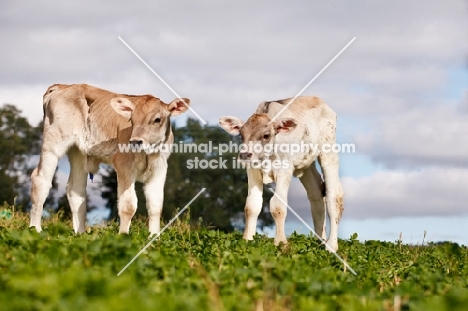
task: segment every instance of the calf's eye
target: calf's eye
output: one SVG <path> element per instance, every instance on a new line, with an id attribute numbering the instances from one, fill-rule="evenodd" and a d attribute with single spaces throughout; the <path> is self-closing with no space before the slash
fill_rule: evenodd
<path id="1" fill-rule="evenodd" d="M 161 118 L 156 118 L 154 121 L 154 123 L 160 123 L 161 122 Z"/>
<path id="2" fill-rule="evenodd" d="M 263 136 L 263 140 L 268 140 L 270 138 L 270 134 L 264 134 Z"/>

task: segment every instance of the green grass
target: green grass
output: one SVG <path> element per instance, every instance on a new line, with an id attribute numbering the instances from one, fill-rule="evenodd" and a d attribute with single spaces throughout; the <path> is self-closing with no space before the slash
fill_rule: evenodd
<path id="1" fill-rule="evenodd" d="M 339 254 L 359 273 L 355 277 L 312 236 L 293 234 L 287 246 L 274 247 L 272 239 L 258 235 L 254 241 L 246 242 L 238 232 L 227 234 L 213 230 L 189 227 L 186 220 L 177 221 L 121 275 L 116 275 L 138 252 L 148 241 L 148 232 L 144 220 L 133 221 L 131 235 L 117 235 L 118 227 L 114 222 L 102 227 L 89 228 L 85 234 L 76 235 L 72 232 L 70 221 L 60 222 L 58 215 L 44 222 L 43 232 L 39 234 L 28 228 L 28 215 L 12 212 L 10 216 L 0 218 L 0 310 L 463 310 L 468 304 L 468 248 L 453 243 L 417 245 L 376 241 L 359 242 L 355 236 L 339 241 Z"/>

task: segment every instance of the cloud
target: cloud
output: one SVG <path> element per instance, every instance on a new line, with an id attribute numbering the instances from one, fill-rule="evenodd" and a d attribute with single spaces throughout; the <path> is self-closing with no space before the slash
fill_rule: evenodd
<path id="1" fill-rule="evenodd" d="M 87 83 L 119 93 L 138 94 L 153 94 L 168 102 L 175 97 L 116 37 L 121 36 L 182 96 L 190 98 L 193 108 L 206 120 L 215 125 L 221 115 L 236 115 L 245 120 L 261 101 L 292 97 L 353 37 L 357 39 L 303 94 L 321 96 L 339 114 L 338 136 L 356 144 L 359 154 L 385 166 L 385 170 L 362 177 L 347 176 L 343 181 L 347 198 L 345 217 L 387 217 L 428 213 L 441 216 L 441 210 L 455 214 L 461 213 L 463 193 L 456 195 L 452 205 L 450 194 L 458 188 L 457 179 L 466 177 L 467 138 L 466 131 L 468 104 L 466 93 L 466 57 L 468 49 L 467 33 L 468 25 L 466 1 L 460 0 L 447 2 L 429 1 L 398 2 L 376 1 L 356 3 L 299 1 L 287 4 L 269 1 L 219 3 L 214 1 L 183 1 L 160 3 L 118 1 L 108 4 L 91 1 L 69 2 L 35 1 L 7 2 L 0 4 L 2 48 L 0 52 L 0 103 L 15 103 L 34 124 L 42 120 L 42 96 L 48 86 L 54 83 Z M 302 187 L 296 180 L 290 194 L 290 205 L 310 214 L 305 192 L 295 192 Z"/>
<path id="2" fill-rule="evenodd" d="M 465 190 L 468 186 L 468 169 L 442 168 L 431 168 L 415 171 L 381 171 L 372 175 L 358 178 L 344 177 L 341 181 L 345 195 L 345 210 L 342 218 L 359 220 L 375 218 L 388 218 L 422 216 L 436 216 L 443 217 L 451 215 L 468 215 L 468 194 Z M 289 205 L 306 220 L 311 220 L 309 203 L 304 189 L 298 180 L 294 178 L 289 193 Z"/>
<path id="3" fill-rule="evenodd" d="M 343 186 L 347 194 L 345 199 L 347 203 L 349 216 L 360 218 L 413 216 L 417 215 L 432 216 L 466 215 L 468 211 L 467 207 L 468 195 L 464 190 L 468 185 L 468 169 L 445 168 L 430 168 L 419 171 L 383 171 L 370 176 L 357 179 L 349 178 L 342 178 Z"/>
<path id="4" fill-rule="evenodd" d="M 368 132 L 357 134 L 354 140 L 358 150 L 369 155 L 374 161 L 382 163 L 388 167 L 395 168 L 401 167 L 418 168 L 432 166 L 466 167 L 468 163 L 468 137 L 466 133 L 468 121 L 468 114 L 459 111 L 463 104 L 457 105 L 448 103 L 444 105 L 423 107 L 417 107 L 403 115 L 380 119 L 380 124 L 373 124 Z"/>
<path id="5" fill-rule="evenodd" d="M 345 4 L 297 2 L 290 5 L 266 1 L 253 4 L 241 1 L 229 4 L 204 1 L 159 4 L 116 2 L 106 5 L 85 1 L 79 4 L 44 2 L 40 4 L 29 2 L 4 4 L 1 15 L 3 26 L 0 35 L 5 43 L 0 53 L 0 65 L 2 69 L 0 92 L 8 88 L 46 88 L 51 83 L 91 83 L 120 92 L 135 93 L 152 93 L 168 101 L 174 97 L 116 38 L 120 35 L 181 95 L 193 98 L 194 108 L 214 124 L 219 116 L 239 111 L 244 118 L 254 111 L 260 101 L 294 96 L 354 35 L 358 39 L 305 93 L 322 95 L 341 114 L 368 116 L 375 113 L 402 112 L 408 109 L 408 98 L 415 93 L 435 89 L 443 85 L 447 78 L 447 66 L 457 66 L 463 59 L 467 46 L 462 25 L 466 25 L 465 2 L 440 3 L 414 2 L 410 4 L 368 3 L 358 6 Z M 365 95 L 354 94 L 356 88 L 366 89 Z M 42 91 L 36 93 L 37 103 L 41 100 Z"/>

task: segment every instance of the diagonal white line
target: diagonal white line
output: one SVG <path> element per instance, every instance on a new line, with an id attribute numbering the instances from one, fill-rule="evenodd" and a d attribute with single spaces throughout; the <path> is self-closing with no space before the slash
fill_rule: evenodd
<path id="1" fill-rule="evenodd" d="M 183 101 L 183 102 L 194 115 L 205 125 L 207 124 L 205 120 L 200 117 L 190 105 L 188 105 L 170 85 L 166 83 L 166 81 L 155 71 L 152 68 L 146 61 L 141 58 L 139 54 L 130 47 L 125 40 L 118 36 L 118 39 L 136 56 L 153 74 L 171 91 L 175 96 Z"/>
<path id="2" fill-rule="evenodd" d="M 282 114 L 304 91 L 332 64 L 354 41 L 357 37 L 353 37 L 351 41 L 343 48 L 341 49 L 339 53 L 334 56 L 312 79 L 288 102 L 286 106 L 285 106 L 273 117 L 269 123 L 274 122 L 280 114 Z"/>
<path id="3" fill-rule="evenodd" d="M 137 258 L 161 235 L 163 231 L 164 231 L 180 216 L 199 195 L 206 190 L 206 188 L 202 188 L 192 200 L 188 203 L 161 229 L 159 233 L 154 236 L 140 251 L 137 255 L 135 255 L 132 259 L 116 276 L 120 276 Z"/>
<path id="4" fill-rule="evenodd" d="M 326 241 L 319 236 L 315 231 L 315 230 L 310 227 L 303 219 L 303 218 L 298 215 L 279 195 L 272 189 L 268 188 L 286 207 L 303 223 L 318 239 L 325 245 L 327 249 L 335 255 L 354 275 L 358 274 L 350 267 L 348 263 L 341 258 L 326 242 Z"/>

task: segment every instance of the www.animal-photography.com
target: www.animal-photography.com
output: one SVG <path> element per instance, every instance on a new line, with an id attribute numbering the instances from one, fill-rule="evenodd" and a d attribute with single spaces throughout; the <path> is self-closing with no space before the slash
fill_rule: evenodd
<path id="1" fill-rule="evenodd" d="M 0 5 L 2 47 L 0 51 L 0 248 L 0 310 L 464 310 L 468 302 L 468 146 L 467 126 L 468 122 L 468 4 L 465 0 L 324 2 L 237 1 L 233 2 L 199 1 L 92 2 L 88 1 L 6 2 Z"/>

